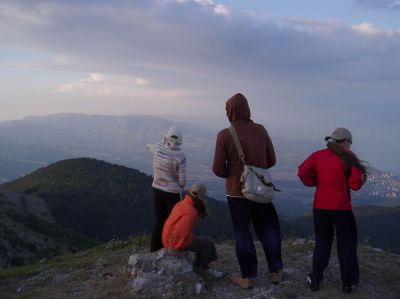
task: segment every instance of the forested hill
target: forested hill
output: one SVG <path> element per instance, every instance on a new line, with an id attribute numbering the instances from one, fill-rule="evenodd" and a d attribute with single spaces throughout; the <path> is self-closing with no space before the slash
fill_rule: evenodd
<path id="1" fill-rule="evenodd" d="M 392 207 L 366 206 L 361 206 L 359 207 L 354 207 L 353 210 L 356 218 L 358 231 L 358 237 L 360 241 L 373 246 L 399 254 L 400 252 L 400 206 Z M 313 224 L 312 215 L 301 217 L 288 222 L 289 227 L 288 234 L 295 236 L 308 237 L 313 235 Z"/>
<path id="2" fill-rule="evenodd" d="M 40 259 L 47 258 L 67 252 L 75 252 L 95 245 L 95 242 L 89 238 L 78 234 L 57 224 L 51 215 L 46 203 L 42 199 L 24 195 L 6 190 L 0 189 L 0 268 L 10 266 L 20 265 Z"/>
<path id="3" fill-rule="evenodd" d="M 125 238 L 151 232 L 154 218 L 153 212 L 152 177 L 134 169 L 89 158 L 77 158 L 57 162 L 49 166 L 39 169 L 31 174 L 6 184 L 5 187 L 14 191 L 38 197 L 44 199 L 50 209 L 52 215 L 58 224 L 100 241 L 106 241 L 117 238 Z M 220 238 L 231 237 L 229 213 L 225 203 L 210 199 L 208 203 L 210 214 L 208 220 L 200 223 L 199 233 Z"/>

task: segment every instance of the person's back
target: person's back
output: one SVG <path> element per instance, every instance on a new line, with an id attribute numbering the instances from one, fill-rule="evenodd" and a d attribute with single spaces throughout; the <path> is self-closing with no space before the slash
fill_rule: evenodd
<path id="1" fill-rule="evenodd" d="M 180 193 L 184 188 L 186 181 L 186 159 L 184 154 L 180 149 L 182 142 L 182 133 L 175 127 L 170 127 L 162 141 L 157 144 L 148 144 L 146 147 L 154 154 L 153 161 L 153 183 L 152 183 L 154 198 L 155 223 L 152 235 L 150 251 L 155 251 L 163 248 L 161 235 L 164 223 L 174 206 L 180 199 Z"/>
<path id="2" fill-rule="evenodd" d="M 228 129 L 222 129 L 217 136 L 214 160 L 212 170 L 217 176 L 226 178 L 226 192 L 234 229 L 236 242 L 236 252 L 241 272 L 233 275 L 233 282 L 244 288 L 252 287 L 251 279 L 257 277 L 257 256 L 250 230 L 251 224 L 253 224 L 257 237 L 262 244 L 269 268 L 271 282 L 278 284 L 281 280 L 283 264 L 281 257 L 281 240 L 278 216 L 272 203 L 263 204 L 251 201 L 244 197 L 240 180 L 244 167 L 236 148 L 233 138 Z M 247 164 L 261 168 L 269 168 L 276 164 L 276 159 L 273 145 L 267 131 L 262 125 L 255 123 L 250 119 L 251 115 L 247 100 L 242 94 L 238 93 L 231 97 L 226 103 L 226 111 L 228 119 L 237 132 L 245 156 L 245 160 Z"/>
<path id="3" fill-rule="evenodd" d="M 324 276 L 324 272 L 329 263 L 334 234 L 336 234 L 336 247 L 341 271 L 342 289 L 344 293 L 351 293 L 354 285 L 359 285 L 359 270 L 357 252 L 357 230 L 355 217 L 352 211 L 350 190 L 359 190 L 366 180 L 367 176 L 366 167 L 350 149 L 353 141 L 351 132 L 345 128 L 339 127 L 329 136 L 324 139 L 327 143 L 327 148 L 313 153 L 299 165 L 298 175 L 305 186 L 316 187 L 313 205 L 313 218 L 315 241 L 312 263 L 312 270 L 306 279 L 312 291 L 318 291 Z"/>
<path id="4" fill-rule="evenodd" d="M 207 216 L 207 209 L 205 204 L 207 189 L 205 185 L 200 183 L 194 183 L 191 187 L 183 200 L 175 205 L 163 228 L 162 239 L 164 247 L 170 253 L 175 254 L 182 251 L 191 251 L 195 253 L 194 269 L 198 272 L 207 272 L 213 276 L 217 277 L 221 277 L 223 273 L 212 268 L 211 262 L 216 261 L 218 257 L 215 246 L 212 240 L 195 236 L 194 231 L 198 218 Z"/>
<path id="5" fill-rule="evenodd" d="M 226 104 L 226 110 L 228 118 L 231 124 L 235 129 L 239 137 L 245 158 L 246 163 L 250 165 L 262 168 L 269 168 L 275 165 L 276 159 L 274 149 L 270 138 L 265 128 L 260 124 L 254 123 L 250 118 L 250 110 L 246 98 L 241 94 L 236 94 L 228 100 Z M 241 192 L 240 176 L 243 171 L 243 164 L 240 159 L 232 137 L 227 127 L 220 131 L 217 136 L 215 155 L 212 170 L 216 175 L 227 179 L 227 194 L 231 196 L 244 196 Z"/>
<path id="6" fill-rule="evenodd" d="M 186 182 L 186 159 L 185 154 L 180 150 L 181 134 L 177 132 L 173 126 L 168 132 L 166 138 L 155 146 L 153 150 L 154 154 L 153 163 L 153 187 L 166 192 L 179 193 L 182 189 Z M 176 135 L 176 139 L 172 137 Z"/>
<path id="7" fill-rule="evenodd" d="M 164 248 L 180 249 L 184 248 L 190 244 L 194 240 L 194 236 L 193 232 L 198 219 L 197 212 L 194 206 L 192 198 L 190 194 L 187 194 L 184 199 L 176 204 L 172 210 L 168 218 L 165 222 L 163 229 L 162 238 Z"/>

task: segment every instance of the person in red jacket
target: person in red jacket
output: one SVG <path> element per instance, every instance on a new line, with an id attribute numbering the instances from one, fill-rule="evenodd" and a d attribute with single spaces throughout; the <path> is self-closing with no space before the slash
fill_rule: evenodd
<path id="1" fill-rule="evenodd" d="M 207 216 L 207 211 L 205 203 L 207 189 L 205 185 L 200 183 L 194 183 L 189 190 L 184 199 L 175 205 L 165 223 L 163 228 L 162 237 L 163 246 L 169 251 L 176 251 L 187 250 L 195 252 L 195 256 L 194 267 L 197 272 L 206 272 L 217 278 L 221 277 L 223 273 L 215 269 L 211 265 L 212 262 L 217 260 L 217 253 L 214 243 L 208 239 L 195 236 L 193 232 L 195 228 L 198 218 Z"/>
<path id="2" fill-rule="evenodd" d="M 323 273 L 329 262 L 334 233 L 336 230 L 337 252 L 340 265 L 343 292 L 351 294 L 353 287 L 359 284 L 359 271 L 357 253 L 357 233 L 356 222 L 352 210 L 350 189 L 356 191 L 360 189 L 367 179 L 366 167 L 350 149 L 353 140 L 351 132 L 345 128 L 337 128 L 331 135 L 325 138 L 327 142 L 327 148 L 314 152 L 298 167 L 298 175 L 303 184 L 311 187 L 316 186 L 313 204 L 313 214 L 315 237 L 315 245 L 313 253 L 312 271 L 307 278 L 308 283 L 313 291 L 318 291 L 320 282 L 323 278 Z"/>
<path id="3" fill-rule="evenodd" d="M 275 284 L 281 282 L 283 265 L 281 254 L 281 238 L 279 220 L 273 203 L 264 204 L 251 201 L 245 198 L 242 192 L 242 186 L 240 179 L 244 167 L 228 128 L 225 128 L 218 133 L 216 141 L 215 154 L 212 169 L 215 175 L 226 179 L 226 192 L 236 240 L 236 253 L 241 273 L 235 273 L 232 277 L 233 282 L 245 289 L 253 287 L 252 279 L 257 277 L 258 259 L 250 228 L 253 223 L 255 233 L 263 248 L 270 274 L 270 281 Z M 274 147 L 267 131 L 263 125 L 251 121 L 251 113 L 247 100 L 243 94 L 237 93 L 226 102 L 226 114 L 231 125 L 235 128 L 244 152 L 246 163 L 253 166 L 266 169 L 274 166 L 276 162 Z"/>

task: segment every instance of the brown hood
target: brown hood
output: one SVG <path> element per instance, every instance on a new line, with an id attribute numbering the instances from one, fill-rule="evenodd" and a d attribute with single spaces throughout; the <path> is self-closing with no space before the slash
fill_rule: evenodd
<path id="1" fill-rule="evenodd" d="M 226 108 L 227 116 L 231 124 L 232 123 L 239 121 L 246 121 L 250 120 L 251 113 L 250 110 L 247 100 L 244 95 L 240 94 L 242 93 L 238 93 L 234 95 L 226 102 Z"/>

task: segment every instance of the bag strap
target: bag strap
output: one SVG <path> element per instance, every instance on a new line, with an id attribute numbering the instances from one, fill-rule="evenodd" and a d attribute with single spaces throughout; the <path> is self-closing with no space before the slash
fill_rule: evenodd
<path id="1" fill-rule="evenodd" d="M 245 158 L 244 160 L 245 157 L 238 135 L 234 127 L 232 126 L 228 128 L 232 136 L 237 150 L 240 158 L 244 165 L 246 165 Z M 274 191 L 281 192 L 281 190 L 277 189 L 275 185 L 271 182 L 265 182 L 264 177 L 261 177 L 256 171 L 255 173 L 256 175 L 261 182 L 266 185 L 270 187 L 273 187 Z"/>
<path id="2" fill-rule="evenodd" d="M 245 157 L 238 135 L 234 127 L 232 126 L 231 125 L 228 129 L 230 133 L 231 134 L 234 141 L 234 143 L 238 152 L 239 157 L 245 166 L 246 164 L 244 157 L 245 159 Z"/>

